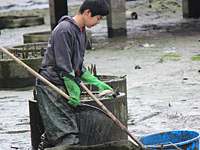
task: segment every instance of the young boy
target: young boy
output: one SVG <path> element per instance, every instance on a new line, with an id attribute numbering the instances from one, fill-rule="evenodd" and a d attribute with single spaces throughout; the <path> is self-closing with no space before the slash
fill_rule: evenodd
<path id="1" fill-rule="evenodd" d="M 103 91 L 107 89 L 113 90 L 108 85 L 100 81 L 89 72 L 83 65 L 84 56 L 86 47 L 87 40 L 86 27 L 90 28 L 100 23 L 101 18 L 109 14 L 109 9 L 107 4 L 105 0 L 85 0 L 81 6 L 79 10 L 77 15 L 73 17 L 68 16 L 64 16 L 60 19 L 59 23 L 52 32 L 46 52 L 41 65 L 40 74 L 45 78 L 58 87 L 62 90 L 69 94 L 70 100 L 67 100 L 60 95 L 41 81 L 37 79 L 37 83 L 36 88 L 37 93 L 38 107 L 41 115 L 45 130 L 45 139 L 44 143 L 46 143 L 43 148 L 49 147 L 47 145 L 55 146 L 70 145 L 79 145 L 78 129 L 75 117 L 75 109 L 79 102 L 80 90 L 78 85 L 76 82 L 77 78 L 94 85 L 98 87 L 99 91 Z"/>

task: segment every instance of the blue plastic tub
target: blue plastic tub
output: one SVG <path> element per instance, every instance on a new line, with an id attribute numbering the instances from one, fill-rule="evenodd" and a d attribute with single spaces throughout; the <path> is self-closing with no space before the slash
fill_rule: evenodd
<path id="1" fill-rule="evenodd" d="M 174 149 L 191 150 L 199 150 L 199 137 L 200 137 L 199 133 L 198 133 L 194 131 L 182 130 L 180 131 L 173 131 L 160 133 L 149 135 L 139 139 L 139 141 L 143 143 L 147 148 L 154 149 Z"/>

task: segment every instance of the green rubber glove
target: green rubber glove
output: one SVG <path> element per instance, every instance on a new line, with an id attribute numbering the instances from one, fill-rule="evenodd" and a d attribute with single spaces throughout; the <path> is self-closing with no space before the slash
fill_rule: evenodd
<path id="1" fill-rule="evenodd" d="M 70 100 L 68 102 L 71 106 L 76 107 L 80 101 L 79 99 L 80 95 L 80 89 L 78 85 L 72 80 L 66 77 L 61 77 L 64 81 L 66 87 L 69 94 Z M 69 75 L 75 76 L 74 71 L 68 74 L 71 74 Z"/>
<path id="2" fill-rule="evenodd" d="M 87 69 L 82 75 L 80 78 L 81 80 L 89 84 L 91 84 L 97 86 L 99 91 L 101 92 L 105 90 L 112 90 L 113 92 L 113 90 L 110 86 L 99 80 L 98 79 L 98 78 L 93 76 Z"/>

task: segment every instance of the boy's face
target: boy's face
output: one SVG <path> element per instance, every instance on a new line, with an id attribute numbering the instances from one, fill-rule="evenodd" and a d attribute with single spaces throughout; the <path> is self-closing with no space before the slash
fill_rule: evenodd
<path id="1" fill-rule="evenodd" d="M 87 14 L 84 20 L 85 22 L 85 26 L 89 28 L 90 28 L 100 23 L 100 20 L 104 17 L 100 15 L 98 15 L 91 17 L 91 15 L 92 15 L 90 11 L 87 11 L 89 12 L 85 14 Z"/>

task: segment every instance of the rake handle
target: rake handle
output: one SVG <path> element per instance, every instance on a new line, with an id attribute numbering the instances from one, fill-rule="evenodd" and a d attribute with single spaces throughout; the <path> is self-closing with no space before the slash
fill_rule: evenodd
<path id="1" fill-rule="evenodd" d="M 94 94 L 81 82 L 80 84 L 86 91 L 95 101 L 111 118 L 120 126 L 122 130 L 134 140 L 141 148 L 145 148 L 145 147 L 138 139 L 133 136 L 121 122 L 103 105 L 104 104 L 99 101 L 101 100 L 98 100 Z"/>

